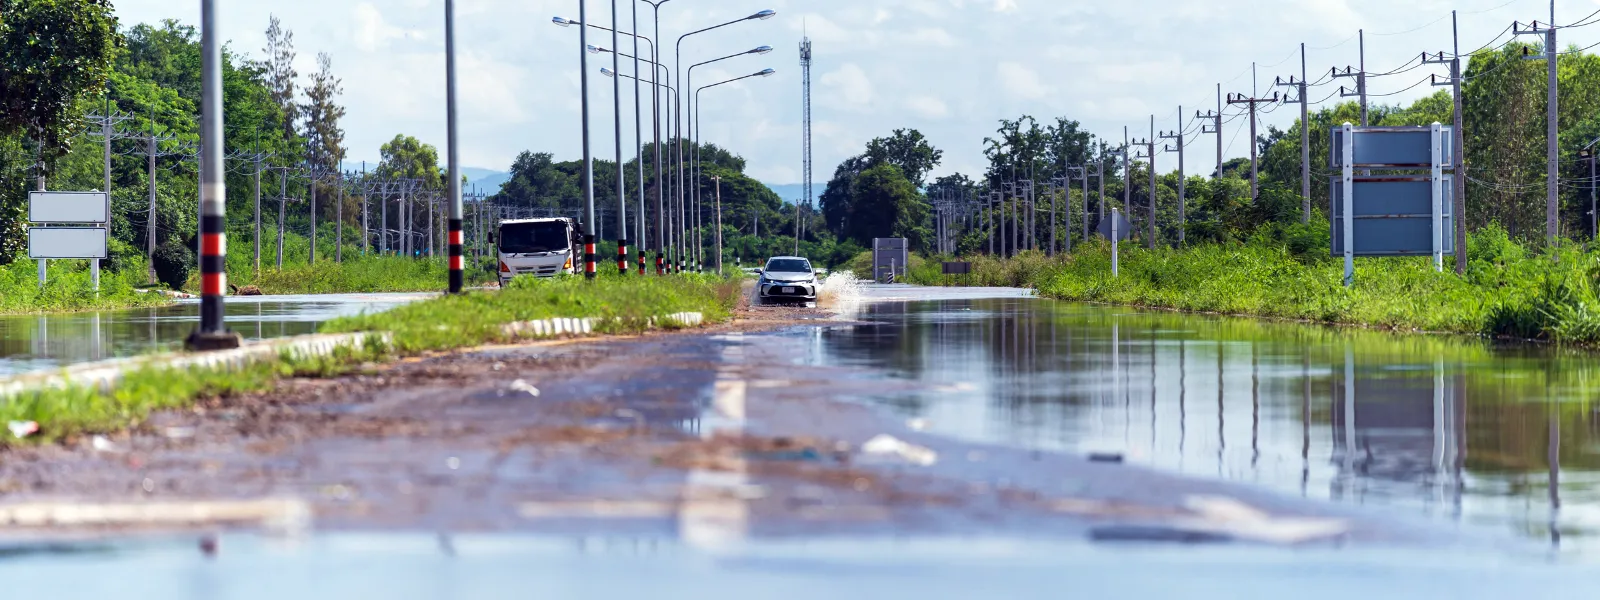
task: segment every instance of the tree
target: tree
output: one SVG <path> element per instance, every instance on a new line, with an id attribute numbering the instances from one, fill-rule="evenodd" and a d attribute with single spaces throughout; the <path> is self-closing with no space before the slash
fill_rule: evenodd
<path id="1" fill-rule="evenodd" d="M 932 147 L 920 132 L 914 129 L 895 129 L 888 138 L 875 138 L 868 143 L 864 156 L 870 164 L 890 164 L 899 168 L 906 179 L 912 183 L 915 188 L 920 189 L 924 186 L 924 179 L 928 172 L 939 164 L 942 158 L 943 151 Z"/>
<path id="2" fill-rule="evenodd" d="M 873 166 L 860 173 L 851 184 L 852 210 L 846 237 L 865 246 L 876 237 L 905 237 L 914 250 L 925 249 L 931 239 L 931 231 L 928 226 L 929 208 L 914 186 L 895 165 L 885 163 Z"/>
<path id="3" fill-rule="evenodd" d="M 262 62 L 262 66 L 268 77 L 268 84 L 272 98 L 280 108 L 285 118 L 283 124 L 285 138 L 292 138 L 296 136 L 295 125 L 299 118 L 299 107 L 296 101 L 295 81 L 299 75 L 292 64 L 297 56 L 293 41 L 293 32 L 282 27 L 280 20 L 274 15 L 270 16 L 269 27 L 266 31 L 266 46 L 263 50 L 267 58 Z"/>
<path id="4" fill-rule="evenodd" d="M 443 179 L 438 163 L 438 154 L 435 147 L 421 142 L 413 137 L 397 133 L 394 139 L 380 146 L 381 161 L 377 171 L 384 177 L 394 178 L 417 179 L 424 188 L 438 189 L 442 187 Z"/>
<path id="5" fill-rule="evenodd" d="M 308 160 L 314 165 L 332 171 L 337 171 L 347 152 L 343 146 L 344 134 L 338 123 L 346 113 L 346 109 L 337 103 L 337 97 L 342 94 L 341 81 L 332 74 L 331 59 L 327 53 L 318 53 L 319 72 L 312 76 L 312 85 L 307 91 L 307 102 L 301 108 L 305 118 L 305 125 Z"/>
<path id="6" fill-rule="evenodd" d="M 121 39 L 109 0 L 61 0 L 39 1 L 0 0 L 0 133 L 8 135 L 25 134 L 33 137 L 50 154 L 63 150 L 78 126 L 78 101 L 101 93 L 117 47 Z"/>
<path id="7" fill-rule="evenodd" d="M 101 95 L 120 37 L 109 0 L 0 0 L 0 264 L 4 264 L 20 253 L 24 235 L 26 190 L 35 186 L 26 167 L 39 163 L 39 178 L 49 172 L 49 166 L 70 149 L 70 140 L 79 132 L 82 101 Z M 31 139 L 33 144 L 24 144 L 23 135 Z"/>

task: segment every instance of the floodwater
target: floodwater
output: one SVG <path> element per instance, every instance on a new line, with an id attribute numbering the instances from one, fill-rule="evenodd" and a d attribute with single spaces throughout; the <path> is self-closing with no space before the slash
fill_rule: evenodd
<path id="1" fill-rule="evenodd" d="M 1562 553 L 1600 556 L 1600 496 L 1600 367 L 1591 355 L 1525 347 L 1499 348 L 1472 338 L 1408 335 L 1073 304 L 1034 298 L 868 304 L 860 317 L 871 324 L 825 330 L 809 359 L 814 364 L 867 368 L 886 377 L 937 383 L 969 393 L 915 392 L 862 399 L 927 422 L 930 430 L 969 440 L 1047 450 L 1122 452 L 1130 462 L 1179 473 L 1259 485 L 1285 494 L 1386 508 L 1548 544 Z"/>
<path id="2" fill-rule="evenodd" d="M 198 322 L 199 301 L 184 301 L 166 307 L 68 314 L 0 316 L 0 376 L 179 347 Z M 230 296 L 226 305 L 226 324 L 248 340 L 271 338 L 313 333 L 319 323 L 337 317 L 384 310 L 425 297 L 429 294 L 405 293 L 261 296 Z"/>

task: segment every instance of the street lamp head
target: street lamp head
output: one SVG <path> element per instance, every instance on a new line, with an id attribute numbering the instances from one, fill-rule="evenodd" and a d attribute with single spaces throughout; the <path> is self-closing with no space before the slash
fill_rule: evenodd
<path id="1" fill-rule="evenodd" d="M 764 20 L 775 16 L 776 12 L 772 10 L 768 9 L 767 10 L 763 10 L 748 17 L 747 20 L 757 20 L 755 19 Z"/>
<path id="2" fill-rule="evenodd" d="M 766 77 L 771 75 L 775 73 L 775 69 L 768 68 L 754 74 L 759 76 Z"/>
<path id="3" fill-rule="evenodd" d="M 553 23 L 559 26 L 566 27 L 573 24 L 577 24 L 576 21 L 569 20 L 565 18 L 557 16 L 552 18 Z"/>
<path id="4" fill-rule="evenodd" d="M 746 54 L 766 54 L 772 52 L 773 48 L 769 46 L 764 45 L 751 50 Z"/>
<path id="5" fill-rule="evenodd" d="M 601 74 L 608 77 L 614 77 L 615 73 L 608 68 L 602 67 L 600 70 Z"/>
<path id="6" fill-rule="evenodd" d="M 586 47 L 588 52 L 592 54 L 607 53 L 611 52 L 611 50 L 603 47 L 598 47 L 593 45 L 589 45 Z"/>

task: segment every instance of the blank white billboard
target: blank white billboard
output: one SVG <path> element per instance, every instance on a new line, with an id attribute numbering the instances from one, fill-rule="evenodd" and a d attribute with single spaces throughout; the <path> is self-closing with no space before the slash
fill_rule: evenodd
<path id="1" fill-rule="evenodd" d="M 36 191 L 29 194 L 29 221 L 36 223 L 104 223 L 108 222 L 107 195 L 101 192 L 40 192 Z"/>
<path id="2" fill-rule="evenodd" d="M 68 259 L 107 258 L 107 229 L 91 227 L 31 227 L 29 231 L 29 257 L 36 259 Z"/>

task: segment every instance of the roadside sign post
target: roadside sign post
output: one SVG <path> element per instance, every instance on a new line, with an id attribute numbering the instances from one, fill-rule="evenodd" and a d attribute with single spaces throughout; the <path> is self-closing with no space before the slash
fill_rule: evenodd
<path id="1" fill-rule="evenodd" d="M 1332 187 L 1331 254 L 1343 257 L 1345 263 L 1344 286 L 1353 286 L 1355 256 L 1406 256 L 1431 255 L 1434 268 L 1442 273 L 1444 255 L 1455 251 L 1455 238 L 1449 233 L 1459 215 L 1453 214 L 1453 204 L 1445 200 L 1454 195 L 1453 129 L 1436 122 L 1426 127 L 1357 127 L 1347 123 L 1332 132 L 1330 165 L 1340 169 L 1341 177 Z"/>
<path id="2" fill-rule="evenodd" d="M 91 259 L 91 278 L 94 290 L 99 291 L 99 261 L 107 257 L 107 235 L 109 223 L 109 205 L 108 194 L 103 192 L 59 192 L 35 191 L 29 193 L 29 220 L 33 225 L 29 227 L 29 257 L 37 261 L 40 287 L 46 284 L 48 259 Z"/>
<path id="3" fill-rule="evenodd" d="M 1112 270 L 1114 279 L 1119 277 L 1119 258 L 1118 254 L 1119 242 L 1119 231 L 1118 224 L 1120 220 L 1119 210 L 1113 207 L 1111 217 L 1110 224 L 1112 252 Z"/>
<path id="4" fill-rule="evenodd" d="M 1344 269 L 1343 286 L 1348 287 L 1353 285 L 1354 231 L 1354 215 L 1353 202 L 1354 194 L 1353 143 L 1348 143 L 1342 146 L 1343 160 L 1342 178 L 1344 211 L 1343 245 L 1344 249 Z M 1354 129 L 1351 123 L 1345 122 L 1342 127 L 1345 140 L 1350 141 L 1354 138 Z"/>

